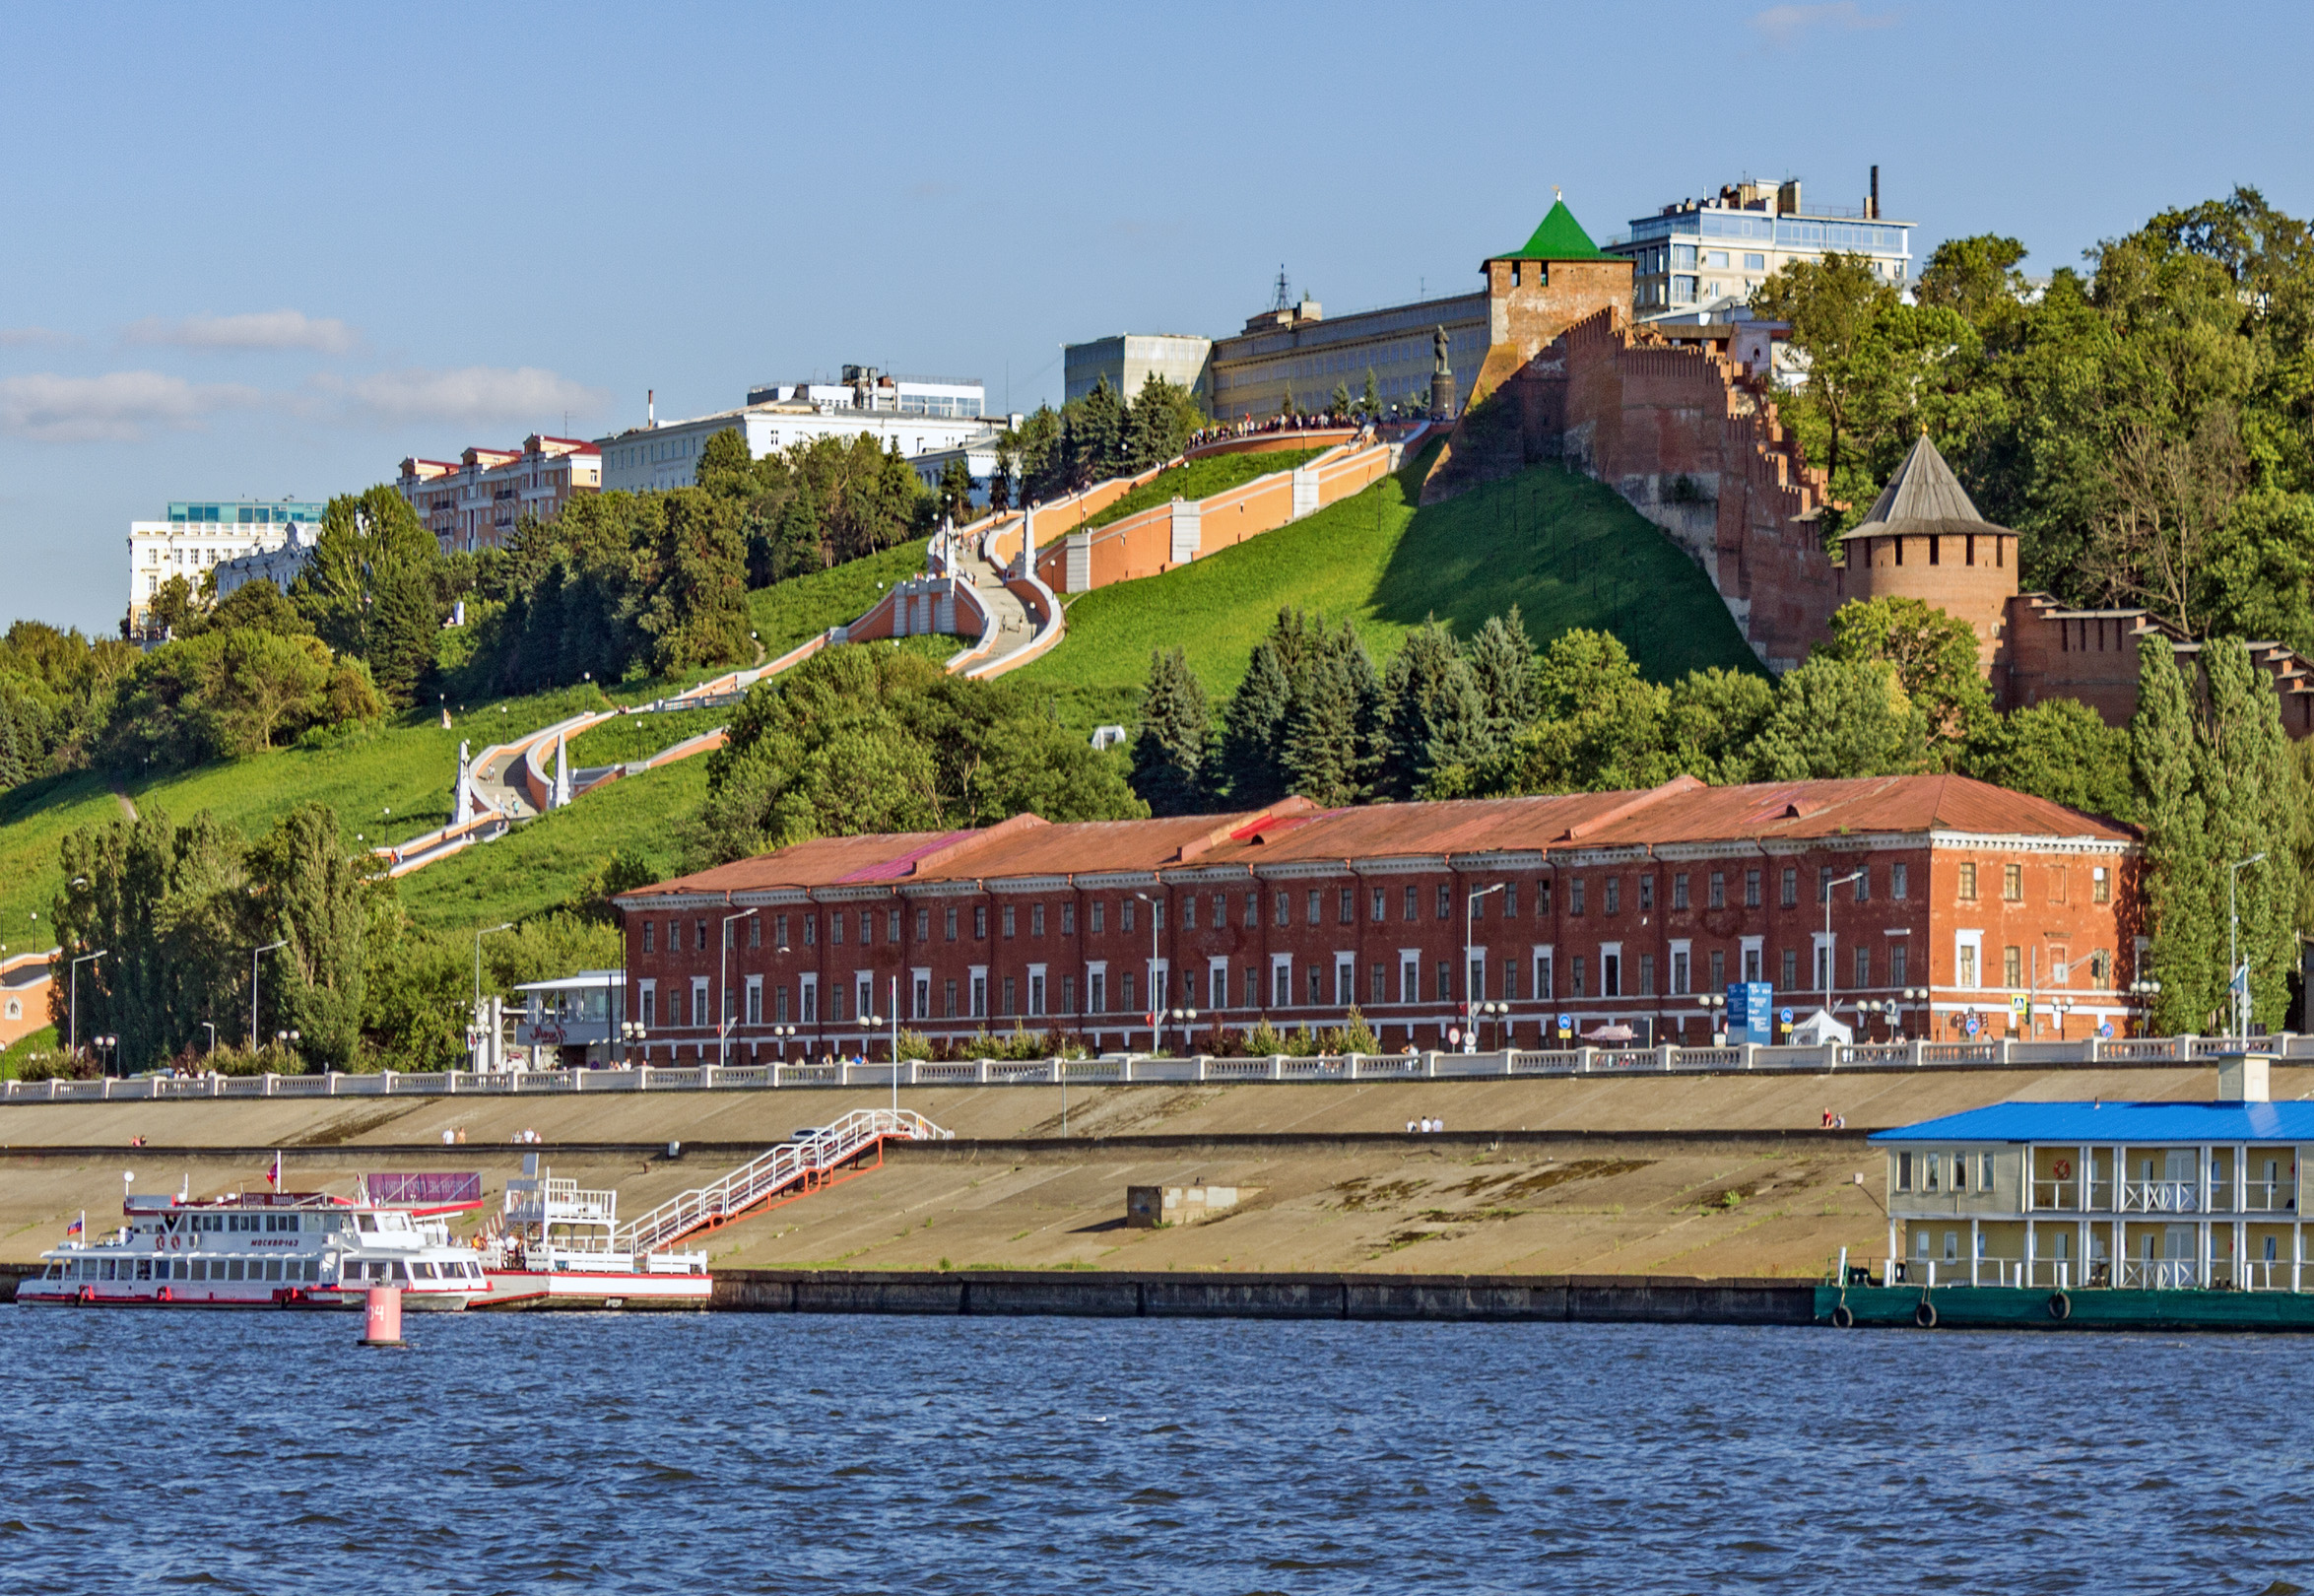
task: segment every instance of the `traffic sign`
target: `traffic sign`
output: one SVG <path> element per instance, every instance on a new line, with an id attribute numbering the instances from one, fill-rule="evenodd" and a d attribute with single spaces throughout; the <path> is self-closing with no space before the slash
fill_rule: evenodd
<path id="1" fill-rule="evenodd" d="M 1561 1012 L 1555 1018 L 1556 1027 L 1562 1033 L 1571 1031 L 1573 1025 L 1572 1016 Z"/>
<path id="2" fill-rule="evenodd" d="M 2113 1034 L 2113 1024 L 2108 1020 L 2100 1024 L 2097 1033 L 2100 1038 L 2110 1038 Z"/>
<path id="3" fill-rule="evenodd" d="M 2013 1014 L 2020 1017 L 2028 1013 L 2029 999 L 2026 994 L 2017 993 L 2013 993 L 2010 1000 L 2010 1004 Z"/>
<path id="4" fill-rule="evenodd" d="M 1462 1038 L 1462 1032 L 1460 1027 L 1451 1027 L 1448 1031 L 1448 1039 L 1450 1043 L 1459 1043 Z"/>
<path id="5" fill-rule="evenodd" d="M 1965 1017 L 1964 1024 L 1964 1031 L 1968 1036 L 1973 1037 L 1978 1034 L 1980 1028 L 1979 1016 L 1972 1012 Z"/>
<path id="6" fill-rule="evenodd" d="M 1789 1027 L 1794 1023 L 1794 1011 L 1789 1007 L 1785 1007 L 1779 1010 L 1778 1017 L 1782 1025 Z"/>

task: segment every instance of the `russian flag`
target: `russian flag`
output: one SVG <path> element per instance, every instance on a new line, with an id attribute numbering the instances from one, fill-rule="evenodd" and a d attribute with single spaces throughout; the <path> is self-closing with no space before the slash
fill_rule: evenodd
<path id="1" fill-rule="evenodd" d="M 69 1236 L 81 1234 L 84 1230 L 84 1222 L 77 1219 L 69 1225 L 65 1233 Z"/>

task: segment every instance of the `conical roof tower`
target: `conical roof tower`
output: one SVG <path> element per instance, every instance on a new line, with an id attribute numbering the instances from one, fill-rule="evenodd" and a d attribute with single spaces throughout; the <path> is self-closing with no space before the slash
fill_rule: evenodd
<path id="1" fill-rule="evenodd" d="M 1960 533 L 2006 532 L 1984 519 L 1925 431 L 1886 484 L 1865 519 L 1843 537 L 1886 536 L 1892 533 L 1942 531 Z"/>

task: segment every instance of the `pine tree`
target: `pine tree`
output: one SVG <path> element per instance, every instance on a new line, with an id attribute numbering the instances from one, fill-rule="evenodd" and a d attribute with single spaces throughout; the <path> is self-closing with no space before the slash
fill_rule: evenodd
<path id="1" fill-rule="evenodd" d="M 1144 698 L 1141 726 L 1133 751 L 1132 786 L 1156 816 L 1195 813 L 1203 805 L 1205 772 L 1211 729 L 1207 698 L 1200 680 L 1187 664 L 1182 648 L 1153 652 L 1149 684 Z"/>
<path id="2" fill-rule="evenodd" d="M 1314 652 L 1289 709 L 1280 762 L 1293 791 L 1324 807 L 1338 807 L 1355 802 L 1360 795 L 1357 736 L 1358 699 L 1348 658 L 1338 646 L 1326 646 Z"/>
<path id="3" fill-rule="evenodd" d="M 2151 632 L 2141 639 L 2139 706 L 2131 727 L 2132 759 L 2144 821 L 2144 898 L 2149 945 L 2146 967 L 2132 972 L 2135 977 L 2159 981 L 2161 990 L 2149 1009 L 2150 1031 L 2160 1034 L 2202 1031 L 2216 1003 L 2212 935 L 2205 810 L 2194 780 L 2196 727 L 2183 678 L 2167 637 Z"/>
<path id="4" fill-rule="evenodd" d="M 1389 751 L 1376 784 L 1380 796 L 1404 798 L 1420 794 L 1440 770 L 1477 764 L 1486 751 L 1486 705 L 1455 640 L 1442 624 L 1432 621 L 1412 632 L 1385 677 Z"/>
<path id="5" fill-rule="evenodd" d="M 1359 408 L 1368 419 L 1378 417 L 1381 407 L 1374 369 L 1370 366 L 1366 370 Z"/>
<path id="6" fill-rule="evenodd" d="M 1221 764 L 1228 784 L 1230 802 L 1238 808 L 1255 808 L 1284 796 L 1286 782 L 1277 757 L 1292 690 L 1277 644 L 1268 638 L 1255 646 L 1247 671 L 1227 708 Z"/>
<path id="7" fill-rule="evenodd" d="M 1535 664 L 1533 647 L 1524 631 L 1520 613 L 1515 605 L 1506 616 L 1491 616 L 1464 647 L 1463 654 L 1484 706 L 1486 739 L 1489 752 L 1505 749 L 1530 716 L 1529 698 Z"/>

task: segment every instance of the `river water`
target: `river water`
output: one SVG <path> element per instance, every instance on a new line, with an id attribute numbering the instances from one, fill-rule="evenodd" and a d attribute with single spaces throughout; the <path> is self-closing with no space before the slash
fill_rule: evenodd
<path id="1" fill-rule="evenodd" d="M 413 1316 L 407 1352 L 359 1350 L 359 1316 L 0 1309 L 0 1590 L 787 1592 L 1724 1590 L 2269 1591 L 2314 1587 L 2314 1421 L 2303 1339 L 1558 1325 L 1504 1326 L 745 1315 Z"/>

